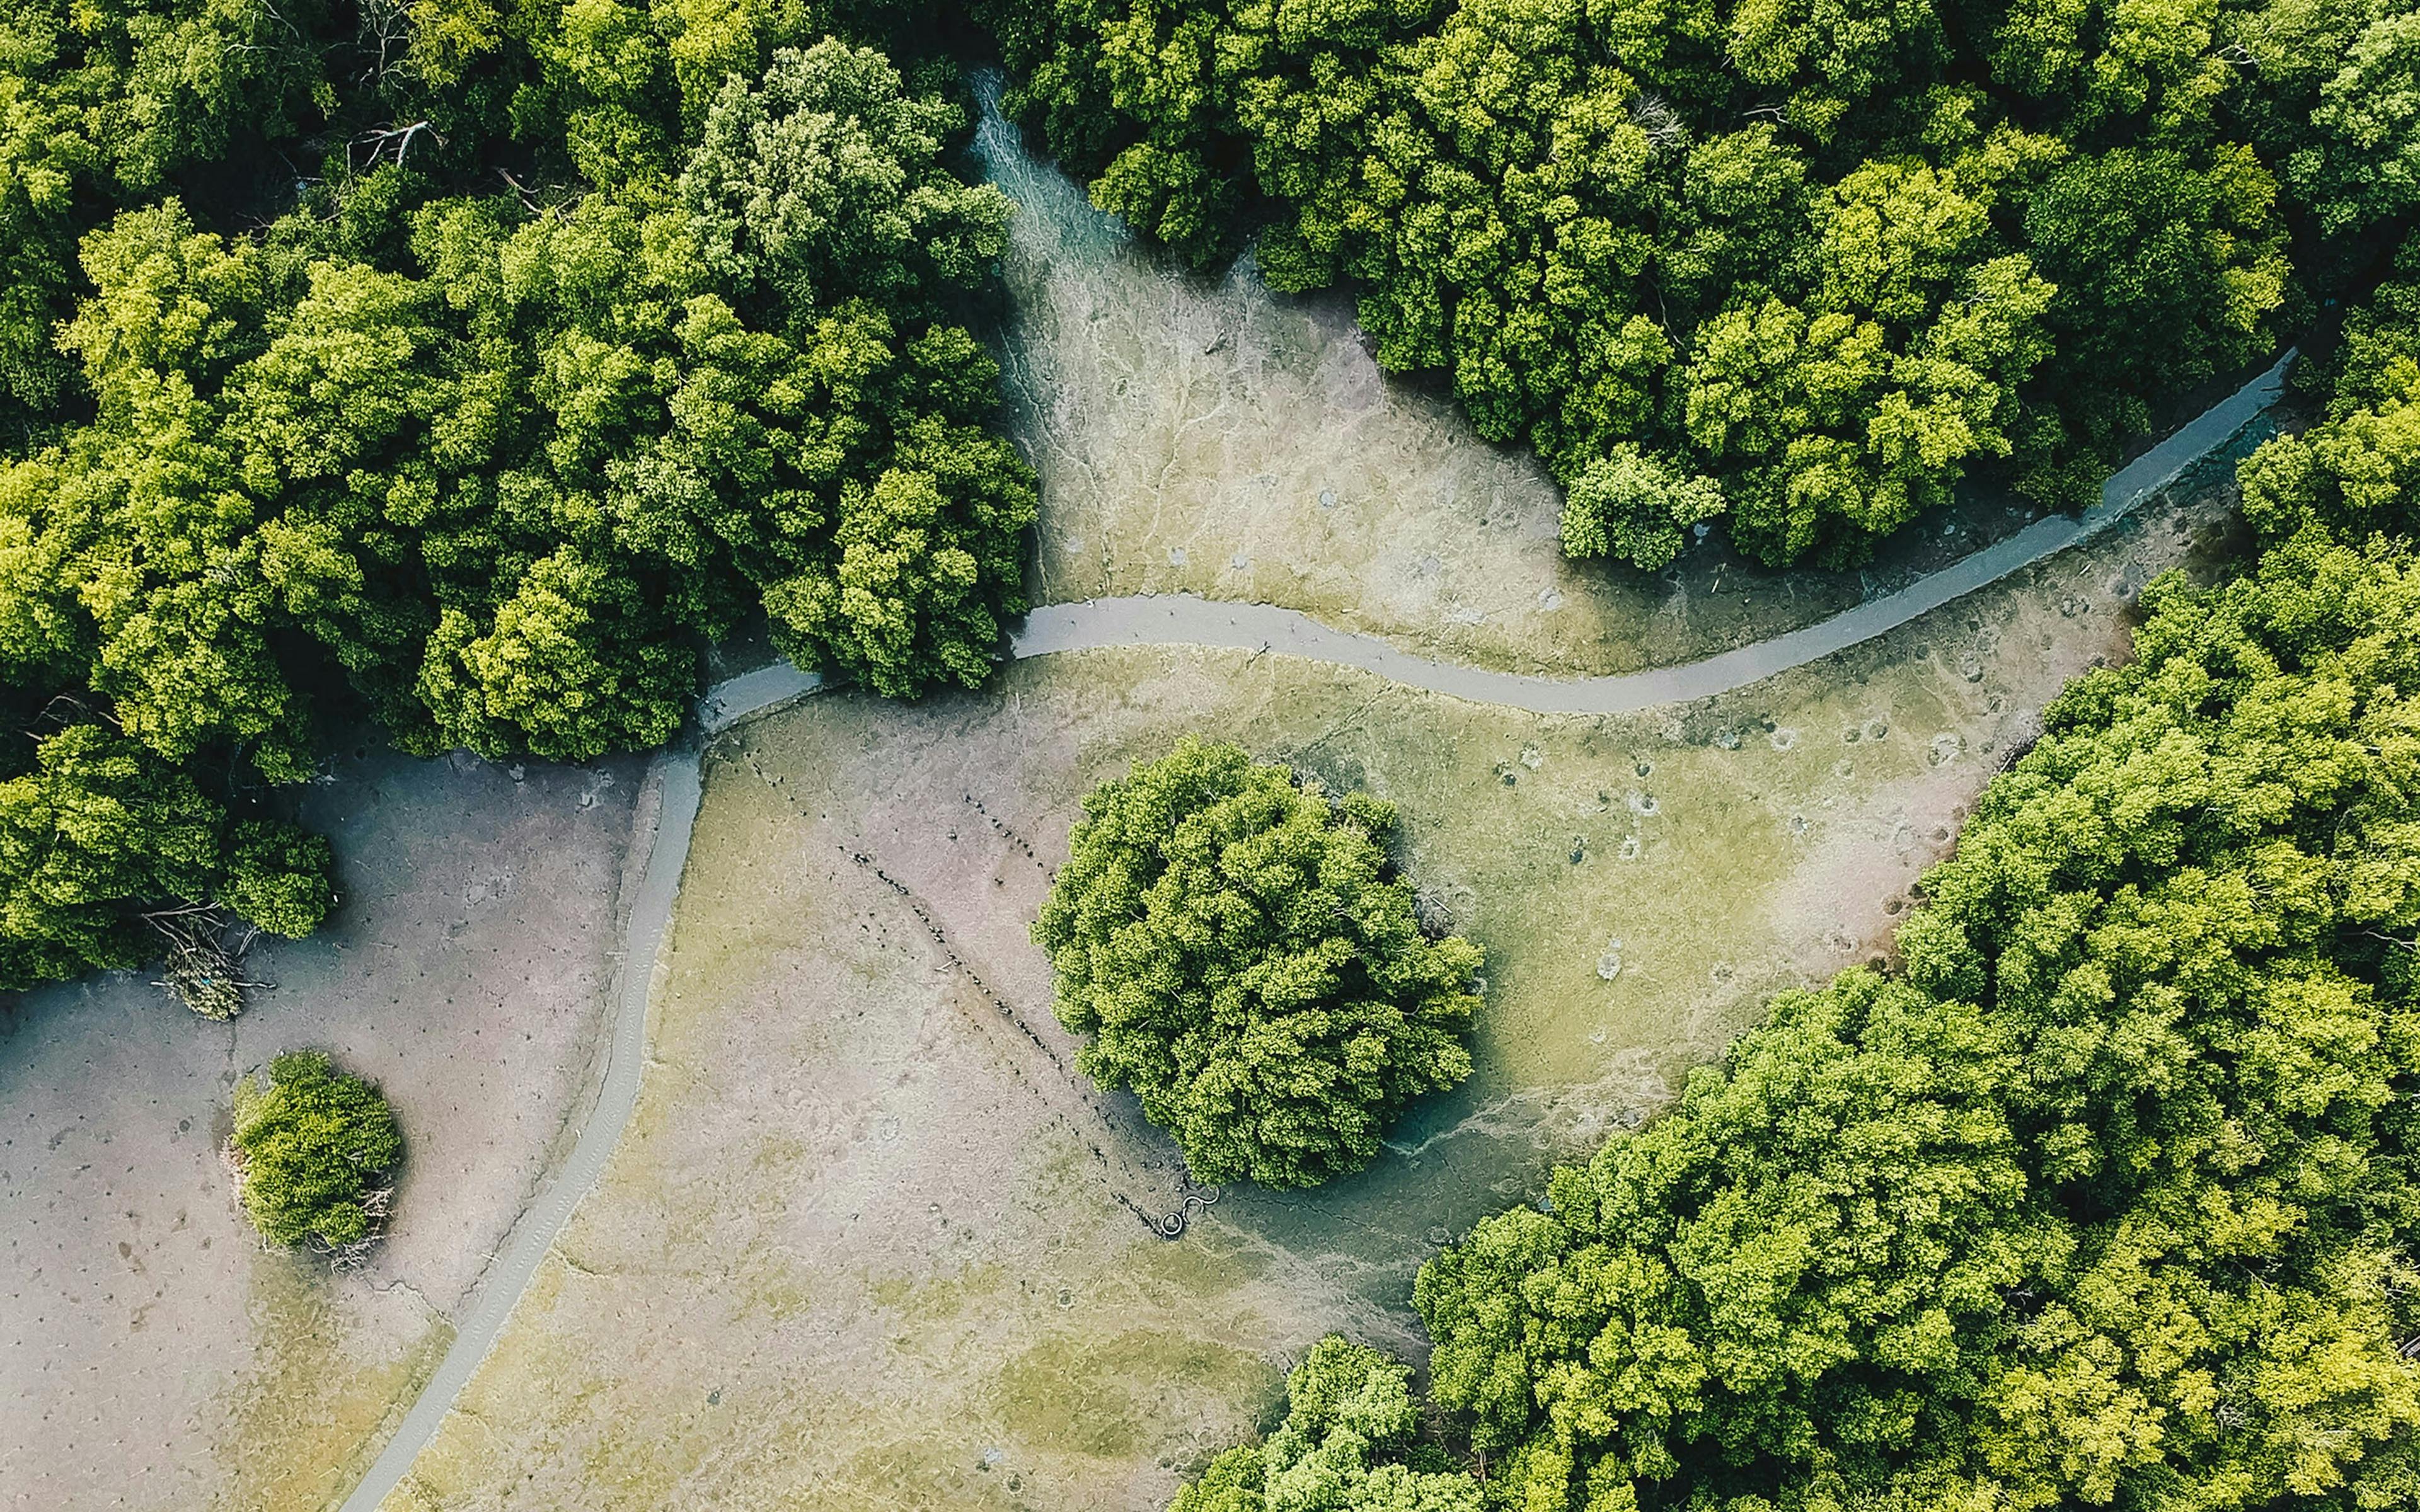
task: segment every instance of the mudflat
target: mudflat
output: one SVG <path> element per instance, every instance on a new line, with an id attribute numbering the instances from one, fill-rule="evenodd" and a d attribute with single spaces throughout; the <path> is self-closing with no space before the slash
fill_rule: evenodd
<path id="1" fill-rule="evenodd" d="M 1909 886 L 2066 678 L 2125 649 L 2125 605 L 2151 573 L 2217 549 L 2230 510 L 2224 486 L 2159 501 L 2110 533 L 1852 651 L 1720 699 L 1619 717 L 1538 716 L 1405 688 L 1363 671 L 1278 656 L 1178 647 L 1069 653 L 1014 663 L 985 693 L 903 704 L 823 694 L 742 727 L 713 745 L 638 1106 L 598 1187 L 574 1214 L 485 1364 L 388 1508 L 752 1506 L 1121 1508 L 1153 1504 L 1270 1409 L 1289 1358 L 1329 1329 L 1418 1355 L 1408 1283 L 1421 1259 L 1476 1218 L 1533 1193 L 1547 1165 L 1652 1113 L 1685 1070 L 1759 1013 L 1771 994 L 1886 951 Z M 1404 864 L 1490 953 L 1472 1081 L 1410 1115 L 1377 1167 L 1308 1196 L 1231 1188 L 1171 1242 L 1146 1225 L 1184 1202 L 1181 1162 L 1125 1099 L 1092 1088 L 1048 1011 L 1048 965 L 1025 933 L 1091 783 L 1201 730 L 1404 805 Z"/>
<path id="2" fill-rule="evenodd" d="M 105 976 L 35 992 L 0 1014 L 0 1248 L 10 1275 L 0 1300 L 0 1396 L 11 1429 L 0 1453 L 0 1505 L 25 1507 L 318 1508 L 348 1490 L 449 1335 L 449 1321 L 541 1180 L 595 1071 L 595 1036 L 617 964 L 618 900 L 645 766 L 639 759 L 500 767 L 466 754 L 416 762 L 365 738 L 343 748 L 302 800 L 302 818 L 336 844 L 341 904 L 327 929 L 303 942 L 261 941 L 245 960 L 248 975 L 270 983 L 231 1024 L 205 1022 L 171 1001 L 141 973 Z M 222 1158 L 232 1083 L 276 1053 L 309 1045 L 381 1084 L 406 1138 L 393 1235 L 363 1271 L 335 1277 L 310 1257 L 264 1251 L 235 1207 Z"/>

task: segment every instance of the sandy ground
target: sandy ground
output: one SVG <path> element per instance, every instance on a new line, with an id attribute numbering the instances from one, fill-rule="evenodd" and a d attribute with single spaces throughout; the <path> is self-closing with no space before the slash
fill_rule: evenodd
<path id="1" fill-rule="evenodd" d="M 1003 352 L 1013 433 L 1040 473 L 1043 503 L 1032 585 L 1035 603 L 1171 590 L 1303 609 L 1336 627 L 1378 634 L 1428 656 L 1493 668 L 1569 675 L 1621 672 L 1693 659 L 1819 620 L 2012 532 L 2036 514 L 1980 497 L 1898 534 L 1864 567 L 1839 572 L 1758 569 L 1709 540 L 1661 574 L 1564 560 L 1558 545 L 1561 493 L 1527 449 L 1483 445 L 1440 382 L 1385 378 L 1357 328 L 1349 299 L 1273 297 L 1247 257 L 1216 277 L 1182 273 L 1089 205 L 1082 188 L 1032 156 L 995 113 L 976 141 L 988 176 L 1018 202 L 1005 269 L 1013 304 Z"/>
<path id="2" fill-rule="evenodd" d="M 2205 493 L 1832 660 L 1707 703 L 1617 717 L 1544 717 L 1410 691 L 1359 672 L 1269 656 L 1178 650 L 1078 653 L 1014 665 L 987 693 L 901 706 L 828 695 L 741 729 L 713 748 L 639 1108 L 600 1187 L 576 1213 L 487 1364 L 390 1507 L 1148 1507 L 1271 1407 L 1287 1360 L 1331 1327 L 1417 1354 L 1408 1281 L 1424 1256 L 1484 1213 L 1533 1192 L 1546 1165 L 1650 1114 L 1681 1067 L 1711 1053 L 1775 991 L 1884 952 L 1910 884 L 2064 680 L 2124 647 L 2123 607 L 2153 570 L 2195 557 L 2226 515 L 2224 496 Z M 1179 1162 L 1122 1097 L 1102 1097 L 1071 1071 L 1073 1046 L 1047 1014 L 1047 966 L 1025 933 L 1085 789 L 1195 730 L 1401 802 L 1406 869 L 1450 902 L 1490 957 L 1476 1076 L 1414 1114 L 1372 1172 L 1305 1196 L 1231 1189 L 1182 1242 L 1154 1239 L 1138 1218 L 1178 1200 Z"/>
<path id="3" fill-rule="evenodd" d="M 348 1489 L 449 1335 L 447 1321 L 527 1201 L 594 1072 L 592 1044 L 616 963 L 617 897 L 644 766 L 635 760 L 504 770 L 465 755 L 422 763 L 368 746 L 347 748 L 303 799 L 303 818 L 335 841 L 343 900 L 333 925 L 308 941 L 262 943 L 246 965 L 271 983 L 233 1024 L 212 1025 L 176 1006 L 141 976 L 115 975 L 38 992 L 0 1013 L 0 1506 L 25 1508 L 318 1508 Z M 392 1237 L 365 1272 L 341 1278 L 289 1255 L 263 1253 L 232 1202 L 221 1156 L 232 1082 L 276 1053 L 313 1045 L 381 1084 L 408 1142 Z"/>

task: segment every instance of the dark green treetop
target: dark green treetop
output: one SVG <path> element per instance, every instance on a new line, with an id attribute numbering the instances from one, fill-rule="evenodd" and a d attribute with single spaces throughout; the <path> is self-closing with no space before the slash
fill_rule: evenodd
<path id="1" fill-rule="evenodd" d="M 271 821 L 277 788 L 310 776 L 326 710 L 372 714 L 404 748 L 576 760 L 665 740 L 685 718 L 706 645 L 761 614 L 784 654 L 894 696 L 982 682 L 1022 600 L 1021 534 L 1036 510 L 1033 474 L 998 430 L 997 367 L 970 327 L 991 300 L 1009 204 L 951 171 L 966 116 L 939 92 L 955 75 L 827 36 L 839 16 L 785 5 L 703 14 L 615 1 L 513 12 L 430 4 L 364 13 L 164 1 L 14 18 L 0 50 L 0 230 L 33 216 L 0 268 L 24 272 L 0 314 L 0 702 L 31 736 L 0 764 L 13 839 L 1 843 L 0 980 L 9 986 L 140 956 L 143 912 L 212 902 L 288 933 L 310 929 L 330 902 L 326 855 Z M 884 6 L 846 8 L 888 31 Z"/>
<path id="2" fill-rule="evenodd" d="M 1805 0 L 976 0 L 1011 69 L 1004 107 L 1093 185 L 1094 201 L 1201 265 L 1247 247 L 1276 289 L 1348 288 L 1383 367 L 1446 374 L 1481 436 L 1533 446 L 1573 500 L 1565 549 L 1659 567 L 1701 521 L 1763 562 L 1854 558 L 1978 475 L 2055 508 L 2088 502 L 2118 449 L 2177 395 L 2264 354 L 2311 298 L 2369 278 L 2366 255 L 2413 214 L 2420 131 L 2412 17 L 2393 0 L 2076 0 L 2071 4 L 1817 4 Z"/>

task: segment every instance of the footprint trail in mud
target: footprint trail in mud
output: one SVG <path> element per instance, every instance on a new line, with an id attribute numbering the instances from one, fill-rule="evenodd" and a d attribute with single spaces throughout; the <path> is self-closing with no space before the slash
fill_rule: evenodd
<path id="1" fill-rule="evenodd" d="M 1157 1163 L 1141 1164 L 1108 1149 L 1138 1136 L 1108 1107 L 1092 1086 L 966 958 L 926 902 L 905 882 L 889 872 L 861 840 L 854 843 L 834 841 L 834 849 L 861 872 L 907 906 L 945 964 L 994 1011 L 991 1019 L 971 1015 L 987 1039 L 997 1035 L 1001 1025 L 1014 1028 L 1023 1042 L 1004 1052 L 1001 1059 L 1013 1077 L 1040 1102 L 1053 1119 L 1086 1145 L 1111 1200 L 1161 1238 L 1182 1238 L 1194 1215 L 1218 1200 L 1218 1189 L 1196 1186 L 1180 1164 L 1175 1204 L 1162 1216 L 1131 1196 L 1127 1189 L 1146 1191 L 1158 1183 Z M 970 793 L 963 796 L 1010 848 L 1023 855 L 1047 880 L 1054 875 L 1021 835 L 994 816 Z M 778 778 L 766 771 L 752 749 L 739 752 L 746 765 L 805 825 L 818 822 Z M 1037 1052 L 1052 1072 L 1041 1081 L 1028 1075 L 1020 1063 Z"/>

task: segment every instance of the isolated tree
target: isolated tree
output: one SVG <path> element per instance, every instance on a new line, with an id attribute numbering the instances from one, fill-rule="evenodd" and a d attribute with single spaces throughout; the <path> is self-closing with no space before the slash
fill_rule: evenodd
<path id="1" fill-rule="evenodd" d="M 272 1243 L 340 1250 L 372 1236 L 384 1176 L 402 1155 L 402 1143 L 392 1111 L 376 1088 L 365 1079 L 337 1072 L 324 1054 L 305 1051 L 284 1054 L 271 1060 L 266 1078 L 251 1074 L 236 1084 L 231 1148 L 239 1177 L 240 1200 L 255 1227 Z"/>
<path id="2" fill-rule="evenodd" d="M 1470 989 L 1482 954 L 1462 937 L 1427 938 L 1413 916 L 1411 887 L 1394 873 L 1382 844 L 1397 817 L 1391 806 L 1357 793 L 1335 799 L 1278 765 L 1254 764 L 1240 748 L 1192 740 L 1093 792 L 1033 932 L 1057 970 L 1056 1013 L 1072 1031 L 1088 1036 L 1078 1064 L 1103 1085 L 1134 1089 L 1147 1117 L 1175 1137 L 1195 1178 L 1298 1188 L 1362 1168 L 1378 1155 L 1381 1132 L 1412 1098 L 1455 1086 L 1472 1068 L 1463 1039 L 1479 1000 Z"/>

